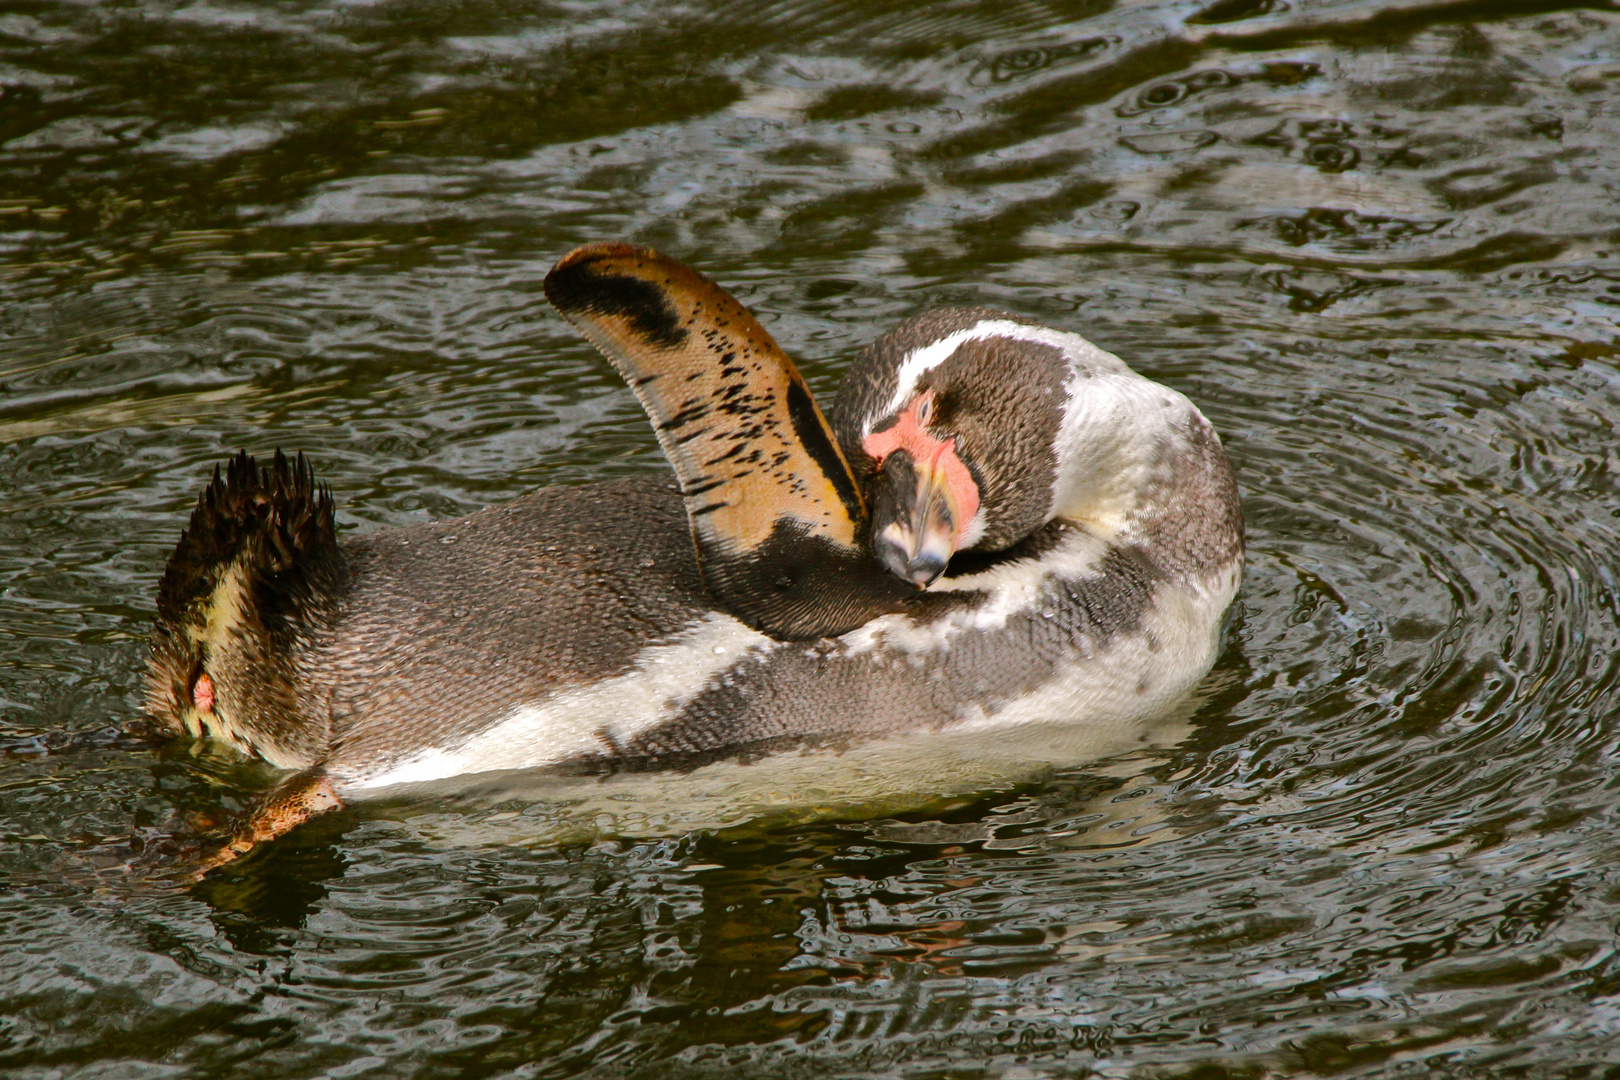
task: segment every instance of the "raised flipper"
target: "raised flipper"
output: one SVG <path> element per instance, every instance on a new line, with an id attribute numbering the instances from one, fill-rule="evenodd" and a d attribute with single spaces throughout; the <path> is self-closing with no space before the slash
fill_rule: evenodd
<path id="1" fill-rule="evenodd" d="M 742 305 L 704 276 L 652 250 L 615 242 L 577 248 L 556 265 L 544 281 L 547 298 L 609 359 L 633 389 L 652 420 L 658 439 L 680 482 L 706 585 L 723 607 L 742 621 L 778 639 L 799 640 L 840 634 L 897 608 L 917 590 L 886 572 L 870 552 L 867 504 L 824 418 L 792 361 Z"/>

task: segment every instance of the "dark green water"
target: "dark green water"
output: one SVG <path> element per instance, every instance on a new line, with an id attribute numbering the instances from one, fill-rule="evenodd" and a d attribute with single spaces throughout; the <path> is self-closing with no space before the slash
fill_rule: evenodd
<path id="1" fill-rule="evenodd" d="M 0 1074 L 22 1080 L 225 1077 L 901 1077 L 1620 1076 L 1620 710 L 1615 434 L 1620 408 L 1620 14 L 1600 3 L 1139 2 L 434 3 L 13 3 L 0 16 Z M 133 842 L 236 809 L 264 776 L 203 747 L 150 750 L 115 735 L 137 712 L 144 637 L 158 571 L 211 464 L 239 447 L 309 451 L 355 528 L 457 514 L 541 485 L 652 470 L 662 459 L 632 396 L 540 300 L 543 270 L 570 246 L 599 238 L 651 243 L 717 277 L 755 309 L 824 393 L 855 349 L 907 314 L 938 303 L 992 304 L 1078 331 L 1196 399 L 1223 433 L 1244 489 L 1251 566 L 1204 704 L 1188 724 L 1142 748 L 867 818 L 782 813 L 726 829 L 647 825 L 557 800 L 364 806 L 332 815 L 189 888 L 128 879 Z"/>

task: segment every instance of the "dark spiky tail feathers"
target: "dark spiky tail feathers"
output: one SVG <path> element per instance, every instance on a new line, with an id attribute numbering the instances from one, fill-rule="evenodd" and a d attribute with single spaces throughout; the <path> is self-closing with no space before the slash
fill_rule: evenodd
<path id="1" fill-rule="evenodd" d="M 303 454 L 291 461 L 278 450 L 270 464 L 261 466 L 243 450 L 204 489 L 160 581 L 147 678 L 147 710 L 175 733 L 212 734 L 284 768 L 303 768 L 322 760 L 329 742 L 329 710 L 312 699 L 297 662 L 310 641 L 332 626 L 350 582 L 350 569 L 336 537 L 331 491 L 317 483 Z"/>

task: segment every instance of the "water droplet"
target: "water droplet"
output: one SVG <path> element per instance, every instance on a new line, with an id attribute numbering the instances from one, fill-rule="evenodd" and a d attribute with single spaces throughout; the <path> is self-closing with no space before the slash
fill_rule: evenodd
<path id="1" fill-rule="evenodd" d="M 1187 90 L 1185 84 L 1178 82 L 1166 82 L 1147 88 L 1138 95 L 1137 101 L 1140 108 L 1156 108 L 1176 103 L 1186 96 Z"/>
<path id="2" fill-rule="evenodd" d="M 1198 149 L 1211 145 L 1219 139 L 1214 131 L 1183 131 L 1174 133 L 1148 134 L 1121 138 L 1120 142 L 1128 148 L 1141 154 L 1163 154 Z"/>
<path id="3" fill-rule="evenodd" d="M 1336 142 L 1317 142 L 1311 144 L 1304 152 L 1303 157 L 1305 161 L 1324 172 L 1335 173 L 1354 168 L 1359 162 L 1359 151 L 1353 145 Z"/>

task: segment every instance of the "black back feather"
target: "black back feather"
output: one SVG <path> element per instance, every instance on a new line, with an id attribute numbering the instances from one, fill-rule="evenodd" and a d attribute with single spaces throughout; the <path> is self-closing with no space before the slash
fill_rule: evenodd
<path id="1" fill-rule="evenodd" d="M 211 482 L 202 492 L 159 584 L 157 603 L 160 623 L 178 624 L 212 595 L 223 573 L 245 555 L 249 561 L 244 566 L 256 600 L 270 600 L 272 611 L 303 600 L 306 586 L 315 582 L 301 582 L 299 571 L 325 577 L 326 564 L 338 557 L 334 504 L 329 487 L 317 483 L 303 453 L 290 460 L 278 449 L 271 463 L 262 467 L 244 450 L 231 459 L 223 473 L 217 465 Z"/>

